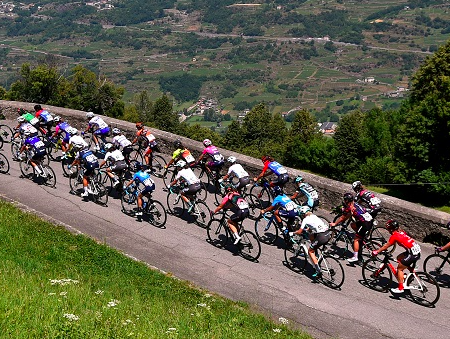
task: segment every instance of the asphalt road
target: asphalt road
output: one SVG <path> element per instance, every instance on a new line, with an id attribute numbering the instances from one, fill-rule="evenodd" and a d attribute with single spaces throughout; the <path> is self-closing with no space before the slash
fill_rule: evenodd
<path id="1" fill-rule="evenodd" d="M 3 198 L 17 202 L 24 208 L 34 211 L 64 225 L 73 231 L 80 232 L 122 251 L 130 256 L 196 285 L 234 300 L 245 301 L 261 312 L 276 319 L 281 316 L 289 319 L 290 323 L 303 328 L 317 338 L 449 338 L 450 328 L 448 318 L 449 310 L 448 303 L 450 293 L 448 289 L 441 288 L 441 298 L 435 308 L 427 308 L 417 305 L 407 298 L 393 298 L 391 294 L 375 292 L 362 284 L 361 266 L 347 266 L 343 260 L 346 278 L 341 290 L 334 290 L 312 281 L 308 275 L 298 274 L 283 266 L 284 254 L 282 247 L 262 245 L 262 253 L 258 263 L 248 261 L 228 250 L 222 250 L 214 247 L 207 242 L 206 230 L 169 214 L 166 228 L 157 228 L 145 222 L 140 222 L 122 213 L 119 199 L 110 196 L 107 208 L 91 202 L 83 202 L 80 197 L 70 194 L 69 180 L 63 176 L 60 163 L 54 162 L 50 163 L 57 175 L 56 189 L 40 186 L 28 179 L 20 178 L 19 164 L 10 160 L 11 169 L 9 175 L 0 175 L 0 194 Z M 166 193 L 162 191 L 163 183 L 156 178 L 157 188 L 154 196 L 166 206 Z M 423 259 L 432 252 L 432 245 L 422 244 Z M 3 152 L 11 160 L 9 144 L 4 145 Z M 252 222 L 247 221 L 246 226 L 252 230 Z M 207 204 L 212 208 L 213 204 L 210 199 Z"/>

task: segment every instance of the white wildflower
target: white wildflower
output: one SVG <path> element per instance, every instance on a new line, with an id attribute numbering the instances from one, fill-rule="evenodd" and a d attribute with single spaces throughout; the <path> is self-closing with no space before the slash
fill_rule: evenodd
<path id="1" fill-rule="evenodd" d="M 113 307 L 117 306 L 120 302 L 120 301 L 114 299 L 112 300 L 109 302 L 108 301 L 107 307 Z"/>
<path id="2" fill-rule="evenodd" d="M 67 294 L 67 292 L 63 291 L 62 293 L 61 291 L 59 295 L 62 296 L 66 296 Z"/>
<path id="3" fill-rule="evenodd" d="M 68 319 L 70 321 L 75 321 L 79 320 L 79 317 L 73 314 L 65 313 L 63 316 L 63 317 Z"/>
<path id="4" fill-rule="evenodd" d="M 52 285 L 60 285 L 62 286 L 70 284 L 78 284 L 79 282 L 78 280 L 74 280 L 69 278 L 64 278 L 66 279 L 50 279 L 51 286 Z"/>
<path id="5" fill-rule="evenodd" d="M 164 333 L 168 334 L 166 333 L 176 333 L 177 329 L 172 327 L 171 328 L 167 328 L 169 329 Z"/>
<path id="6" fill-rule="evenodd" d="M 205 303 L 200 303 L 198 304 L 197 305 L 197 306 L 205 308 L 209 310 L 210 310 L 210 306 L 209 306 Z"/>
<path id="7" fill-rule="evenodd" d="M 105 292 L 101 290 L 97 290 L 96 292 L 95 290 L 95 294 L 97 295 L 101 295 Z"/>
<path id="8" fill-rule="evenodd" d="M 286 324 L 285 325 L 289 323 L 288 319 L 281 317 L 280 316 L 279 320 L 282 324 Z"/>
<path id="9" fill-rule="evenodd" d="M 57 294 L 53 292 L 49 292 L 51 293 L 48 293 L 48 295 L 55 295 Z"/>
<path id="10" fill-rule="evenodd" d="M 281 333 L 281 329 L 277 328 L 275 328 L 274 327 L 273 332 L 277 333 Z"/>
<path id="11" fill-rule="evenodd" d="M 210 298 L 212 295 L 208 293 L 204 295 L 206 298 Z"/>

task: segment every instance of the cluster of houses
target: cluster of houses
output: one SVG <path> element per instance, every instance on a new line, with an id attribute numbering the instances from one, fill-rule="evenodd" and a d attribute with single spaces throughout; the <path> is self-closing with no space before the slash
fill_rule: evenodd
<path id="1" fill-rule="evenodd" d="M 14 15 L 13 11 L 15 7 L 15 5 L 11 2 L 6 2 L 0 1 L 0 17 L 13 17 Z"/>

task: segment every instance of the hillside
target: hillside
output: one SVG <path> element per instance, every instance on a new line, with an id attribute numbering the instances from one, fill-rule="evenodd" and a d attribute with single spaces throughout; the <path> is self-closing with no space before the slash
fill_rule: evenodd
<path id="1" fill-rule="evenodd" d="M 273 112 L 285 112 L 300 107 L 310 108 L 321 121 L 336 121 L 340 115 L 358 107 L 369 109 L 375 107 L 396 108 L 407 91 L 409 77 L 424 59 L 450 38 L 450 21 L 449 4 L 444 1 L 419 0 L 391 2 L 386 0 L 370 1 L 291 1 L 287 0 L 250 2 L 246 4 L 218 0 L 154 1 L 135 0 L 131 1 L 112 1 L 101 4 L 60 1 L 14 2 L 2 6 L 4 11 L 0 20 L 0 62 L 2 69 L 0 85 L 6 88 L 16 79 L 18 70 L 24 62 L 45 62 L 66 69 L 79 63 L 104 75 L 125 88 L 128 101 L 136 93 L 146 90 L 156 99 L 164 92 L 171 94 L 178 109 L 187 108 L 201 96 L 218 99 L 220 107 L 234 115 L 262 101 L 266 101 Z"/>

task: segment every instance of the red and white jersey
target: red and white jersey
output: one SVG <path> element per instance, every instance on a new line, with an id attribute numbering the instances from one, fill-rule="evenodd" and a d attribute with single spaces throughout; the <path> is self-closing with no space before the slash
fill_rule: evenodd
<path id="1" fill-rule="evenodd" d="M 415 242 L 415 240 L 402 231 L 394 231 L 389 239 L 388 243 L 392 245 L 396 243 L 397 243 L 404 248 L 410 252 L 414 255 L 416 255 L 420 253 L 421 252 L 420 245 Z"/>

